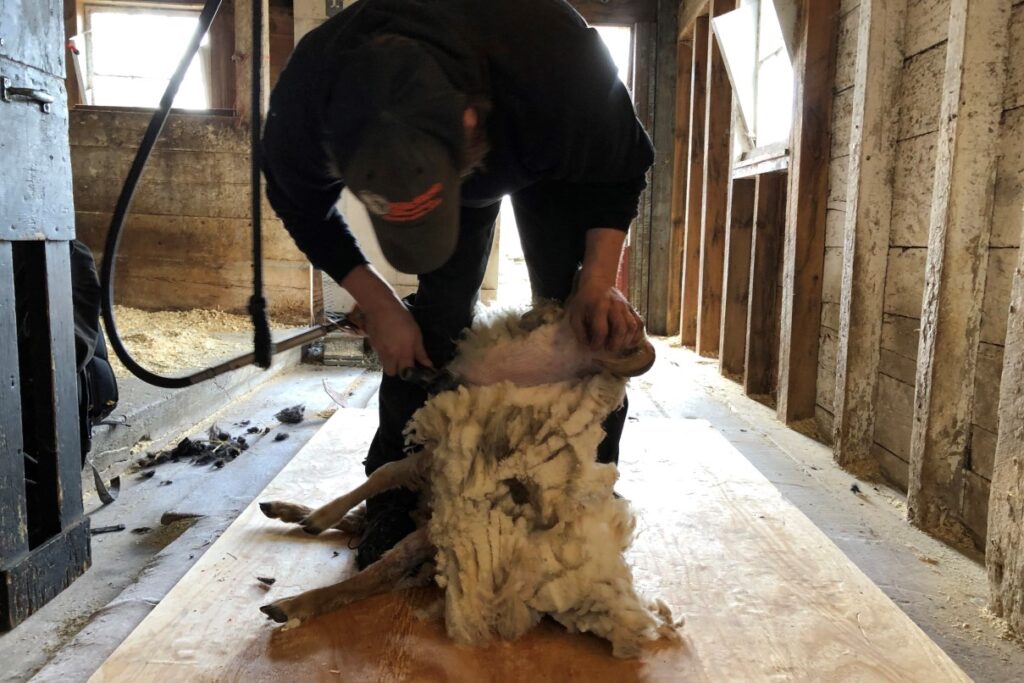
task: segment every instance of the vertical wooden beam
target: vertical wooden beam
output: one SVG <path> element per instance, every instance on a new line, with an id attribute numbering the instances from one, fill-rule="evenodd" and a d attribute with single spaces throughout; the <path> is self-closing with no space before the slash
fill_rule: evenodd
<path id="1" fill-rule="evenodd" d="M 787 179 L 785 173 L 771 173 L 758 176 L 756 181 L 753 236 L 752 234 L 748 313 L 746 331 L 746 357 L 744 367 L 744 389 L 748 396 L 766 396 L 775 393 L 779 344 L 779 308 L 778 301 L 781 245 L 785 224 L 785 216 Z"/>
<path id="2" fill-rule="evenodd" d="M 69 294 L 72 290 L 69 243 L 65 241 L 45 241 L 46 303 L 49 320 L 49 345 L 52 377 L 52 402 L 50 407 L 53 422 L 52 447 L 55 451 L 58 471 L 58 507 L 62 529 L 69 527 L 83 516 L 83 504 L 80 472 L 82 463 L 81 442 L 79 428 L 79 411 L 76 354 L 74 344 L 74 312 Z"/>
<path id="3" fill-rule="evenodd" d="M 704 185 L 702 199 L 701 248 L 698 305 L 696 350 L 700 355 L 713 356 L 719 353 L 726 224 L 732 161 L 731 156 L 732 90 L 722 54 L 713 33 L 708 41 L 707 87 L 703 168 Z M 711 0 L 711 17 L 718 16 L 735 8 L 735 0 Z"/>
<path id="4" fill-rule="evenodd" d="M 723 304 L 720 335 L 720 370 L 723 375 L 739 378 L 744 374 L 746 352 L 748 305 L 755 194 L 755 178 L 742 178 L 732 181 L 730 196 L 725 247 L 725 269 L 723 287 Z"/>
<path id="5" fill-rule="evenodd" d="M 241 122 L 247 126 L 251 118 L 251 74 L 252 36 L 252 0 L 235 0 L 234 13 L 235 55 L 235 112 Z M 264 21 L 262 34 L 261 105 L 264 113 L 268 108 L 270 87 L 269 10 L 269 0 L 262 0 Z"/>
<path id="6" fill-rule="evenodd" d="M 5 376 L 0 377 L 0 489 L 3 493 L 0 497 L 0 565 L 18 558 L 28 551 L 25 493 L 25 486 L 20 387 L 17 329 L 17 321 L 15 309 L 14 268 L 10 242 L 0 241 L 0 368 L 5 369 Z"/>
<path id="7" fill-rule="evenodd" d="M 834 410 L 834 452 L 837 461 L 846 468 L 865 469 L 870 468 L 875 416 L 874 394 L 877 381 L 893 194 L 892 180 L 898 124 L 897 94 L 903 63 L 903 39 L 906 5 L 882 0 L 863 0 L 860 4 L 850 140 L 850 163 L 847 194 L 848 201 L 844 232 L 843 264 Z"/>
<path id="8" fill-rule="evenodd" d="M 691 29 L 697 24 L 701 16 L 705 16 L 708 10 L 709 0 L 681 0 L 680 5 L 678 19 L 678 35 L 682 38 L 689 34 Z"/>
<path id="9" fill-rule="evenodd" d="M 653 174 L 649 173 L 647 189 L 641 195 L 638 213 L 629 237 L 629 298 L 631 303 L 644 317 L 648 317 L 651 232 L 652 208 Z M 639 120 L 649 132 L 654 127 L 655 77 L 656 29 L 650 22 L 635 24 L 634 29 L 634 55 L 633 94 Z"/>
<path id="10" fill-rule="evenodd" d="M 65 54 L 65 83 L 67 94 L 67 101 L 70 108 L 84 103 L 84 96 L 79 85 L 80 79 L 74 60 L 69 49 Z M 64 0 L 64 6 L 63 10 L 65 45 L 79 33 L 79 16 L 77 3 L 73 0 Z M 78 50 L 85 46 L 78 45 Z"/>
<path id="11" fill-rule="evenodd" d="M 910 456 L 908 511 L 912 522 L 924 529 L 955 538 L 964 530 L 958 517 L 961 477 L 973 407 L 974 382 L 994 194 L 995 173 L 1008 48 L 1008 30 L 1011 0 L 980 2 L 953 0 L 951 6 L 936 172 L 932 198 Z"/>
<path id="12" fill-rule="evenodd" d="M 233 0 L 223 0 L 221 7 L 210 28 L 209 36 L 210 46 L 210 80 L 209 85 L 211 108 L 232 109 L 236 106 L 236 68 L 234 57 L 236 50 L 235 12 Z"/>
<path id="13" fill-rule="evenodd" d="M 669 298 L 670 264 L 675 254 L 670 247 L 673 230 L 671 219 L 673 180 L 673 152 L 676 99 L 675 95 L 677 64 L 677 20 L 678 0 L 657 0 L 657 14 L 654 69 L 655 74 L 653 143 L 655 147 L 655 160 L 652 170 L 650 247 L 647 324 L 649 329 L 656 334 L 675 333 L 669 327 L 668 302 Z"/>
<path id="14" fill-rule="evenodd" d="M 688 146 L 688 163 L 686 189 L 686 196 L 680 324 L 680 339 L 682 344 L 696 346 L 700 272 L 700 243 L 704 178 L 703 169 L 707 84 L 708 45 L 710 33 L 710 24 L 707 15 L 696 19 L 692 41 L 691 100 Z"/>
<path id="15" fill-rule="evenodd" d="M 678 42 L 676 69 L 676 98 L 672 179 L 671 225 L 669 272 L 666 282 L 667 291 L 666 334 L 673 335 L 680 332 L 682 281 L 685 239 L 685 213 L 688 190 L 687 156 L 688 152 L 693 58 L 693 38 Z"/>
<path id="16" fill-rule="evenodd" d="M 787 423 L 814 417 L 822 288 L 826 207 L 829 177 L 830 130 L 839 15 L 839 0 L 803 0 L 798 21 L 798 47 L 794 60 L 794 105 L 783 261 L 782 300 L 777 410 L 779 419 Z"/>
<path id="17" fill-rule="evenodd" d="M 1010 306 L 999 403 L 999 430 L 990 496 L 986 558 L 991 591 L 990 606 L 994 613 L 1006 619 L 1018 634 L 1024 634 L 1024 248 L 1021 248 L 1015 275 Z"/>

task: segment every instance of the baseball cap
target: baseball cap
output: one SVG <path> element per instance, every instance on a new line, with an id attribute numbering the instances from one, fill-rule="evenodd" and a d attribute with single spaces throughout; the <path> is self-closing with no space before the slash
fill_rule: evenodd
<path id="1" fill-rule="evenodd" d="M 344 182 L 366 207 L 384 257 L 400 272 L 422 274 L 438 269 L 452 256 L 458 239 L 460 207 L 460 165 L 463 143 L 462 115 L 464 99 L 429 53 L 413 41 L 403 40 L 362 48 L 357 59 L 351 60 L 358 73 L 345 70 L 336 85 L 335 100 L 341 103 L 332 113 L 341 122 L 359 120 L 361 125 L 335 131 L 334 139 Z M 364 108 L 359 117 L 352 117 L 352 108 Z"/>

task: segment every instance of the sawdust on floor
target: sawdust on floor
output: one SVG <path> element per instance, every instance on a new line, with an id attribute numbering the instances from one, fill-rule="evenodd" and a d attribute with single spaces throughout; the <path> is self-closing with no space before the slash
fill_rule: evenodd
<path id="1" fill-rule="evenodd" d="M 145 367 L 158 373 L 177 373 L 210 365 L 252 350 L 251 323 L 247 317 L 217 310 L 195 309 L 180 311 L 147 311 L 115 305 L 115 317 L 119 334 L 133 357 Z M 111 363 L 118 379 L 131 375 L 116 357 L 108 345 Z"/>

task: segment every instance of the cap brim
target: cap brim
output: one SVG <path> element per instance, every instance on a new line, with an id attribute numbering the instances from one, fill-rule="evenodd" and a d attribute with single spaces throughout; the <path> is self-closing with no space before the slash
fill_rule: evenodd
<path id="1" fill-rule="evenodd" d="M 382 253 L 392 267 L 401 272 L 418 275 L 432 272 L 442 267 L 453 255 L 458 241 L 460 225 L 460 194 L 457 181 L 444 183 L 446 188 L 441 195 L 442 202 L 426 217 L 416 222 L 396 223 L 372 214 L 370 216 Z"/>

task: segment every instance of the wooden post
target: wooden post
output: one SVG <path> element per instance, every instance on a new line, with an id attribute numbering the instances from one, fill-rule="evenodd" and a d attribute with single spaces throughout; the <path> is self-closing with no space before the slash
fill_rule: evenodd
<path id="1" fill-rule="evenodd" d="M 693 42 L 691 38 L 677 44 L 675 121 L 672 177 L 671 232 L 669 252 L 669 272 L 666 284 L 667 289 L 666 334 L 673 335 L 680 331 L 683 262 L 685 257 L 685 211 L 688 192 L 687 181 L 687 160 L 689 137 L 693 59 Z"/>
<path id="2" fill-rule="evenodd" d="M 0 186 L 0 399 L 0 631 L 14 627 L 63 590 L 87 569 L 90 563 L 89 520 L 83 513 L 77 370 L 75 351 L 69 240 L 75 235 L 66 99 L 64 95 L 64 12 L 37 8 L 39 3 L 7 2 L 4 17 L 21 17 L 17 35 L 0 54 L 0 73 L 14 85 L 30 85 L 53 98 L 45 109 L 27 98 L 3 103 L 4 178 Z"/>
<path id="3" fill-rule="evenodd" d="M 1016 633 L 1024 633 L 1024 399 L 1024 248 L 1021 248 L 1015 274 L 1010 306 L 999 403 L 999 430 L 991 488 L 988 521 L 988 535 L 986 557 L 991 592 L 990 607 L 994 613 L 1007 619 Z"/>
<path id="4" fill-rule="evenodd" d="M 713 356 L 719 353 L 726 224 L 732 161 L 731 156 L 732 88 L 721 51 L 712 33 L 708 42 L 707 83 L 703 169 L 703 187 L 696 350 L 699 355 Z M 735 8 L 735 0 L 711 0 L 711 17 L 717 16 Z"/>
<path id="5" fill-rule="evenodd" d="M 751 253 L 749 299 L 746 333 L 746 357 L 744 365 L 744 390 L 748 396 L 766 396 L 775 393 L 779 342 L 779 310 L 778 303 L 781 244 L 785 224 L 786 188 L 786 173 L 770 173 L 757 176 Z"/>
<path id="6" fill-rule="evenodd" d="M 794 61 L 794 112 L 791 136 L 791 155 L 783 261 L 781 325 L 777 407 L 779 419 L 787 423 L 814 417 L 820 324 L 826 207 L 829 177 L 830 134 L 839 10 L 839 0 L 803 0 L 798 25 L 798 47 Z"/>
<path id="7" fill-rule="evenodd" d="M 739 378 L 744 374 L 747 336 L 748 301 L 750 281 L 751 252 L 756 182 L 754 178 L 741 178 L 732 181 L 732 187 L 730 196 L 725 247 L 725 269 L 723 287 L 723 304 L 720 335 L 720 370 L 723 375 Z"/>
<path id="8" fill-rule="evenodd" d="M 235 112 L 242 124 L 247 126 L 251 118 L 251 74 L 250 60 L 252 52 L 252 0 L 234 0 L 235 50 Z M 262 47 L 263 67 L 261 71 L 261 80 L 262 110 L 266 111 L 269 104 L 270 81 L 269 0 L 262 0 L 264 18 Z"/>
<path id="9" fill-rule="evenodd" d="M 912 522 L 924 529 L 957 539 L 964 530 L 958 518 L 963 463 L 971 419 L 981 311 L 994 195 L 995 173 L 1006 66 L 1011 0 L 974 1 L 952 0 L 936 168 L 929 232 L 910 455 L 908 510 Z"/>
<path id="10" fill-rule="evenodd" d="M 696 27 L 702 16 L 707 14 L 707 8 L 709 4 L 709 0 L 681 0 L 678 16 L 678 33 L 681 39 L 689 33 L 690 29 Z"/>
<path id="11" fill-rule="evenodd" d="M 25 485 L 20 388 L 17 381 L 1 381 L 0 389 L 0 456 L 0 491 L 15 492 L 24 490 Z M 10 372 L 19 368 L 17 322 L 15 310 L 14 271 L 11 242 L 0 241 L 0 367 Z M 5 558 L 17 558 L 27 553 L 29 548 L 26 530 L 26 503 L 24 495 L 0 495 L 0 566 Z"/>
<path id="12" fill-rule="evenodd" d="M 644 317 L 648 317 L 652 206 L 652 183 L 641 195 L 638 212 L 629 237 L 629 288 L 628 297 L 631 303 Z M 638 118 L 648 131 L 654 130 L 655 74 L 654 62 L 656 53 L 657 35 L 654 23 L 646 22 L 634 25 L 633 95 Z"/>
<path id="13" fill-rule="evenodd" d="M 836 369 L 834 452 L 839 465 L 854 469 L 867 469 L 872 461 L 871 453 L 874 431 L 875 403 L 874 398 L 877 381 L 893 194 L 892 180 L 898 124 L 897 94 L 903 63 L 903 39 L 906 5 L 882 0 L 863 0 L 860 6 L 853 95 L 847 213 L 844 229 L 843 269 Z"/>
<path id="14" fill-rule="evenodd" d="M 657 0 L 657 20 L 655 32 L 654 125 L 652 136 L 655 148 L 655 161 L 652 169 L 650 246 L 649 251 L 647 324 L 650 331 L 659 334 L 675 333 L 668 325 L 670 316 L 668 309 L 671 264 L 675 259 L 675 252 L 671 251 L 673 228 L 671 217 L 673 185 L 673 159 L 676 98 L 675 94 L 677 67 L 677 18 L 678 0 Z M 679 290 L 677 283 L 672 289 Z"/>
<path id="15" fill-rule="evenodd" d="M 683 253 L 681 306 L 680 319 L 680 340 L 683 345 L 696 345 L 700 265 L 700 241 L 702 214 L 702 199 L 704 182 L 703 163 L 705 132 L 708 50 L 710 24 L 707 15 L 696 19 L 692 42 L 691 96 L 686 193 L 684 248 Z"/>

